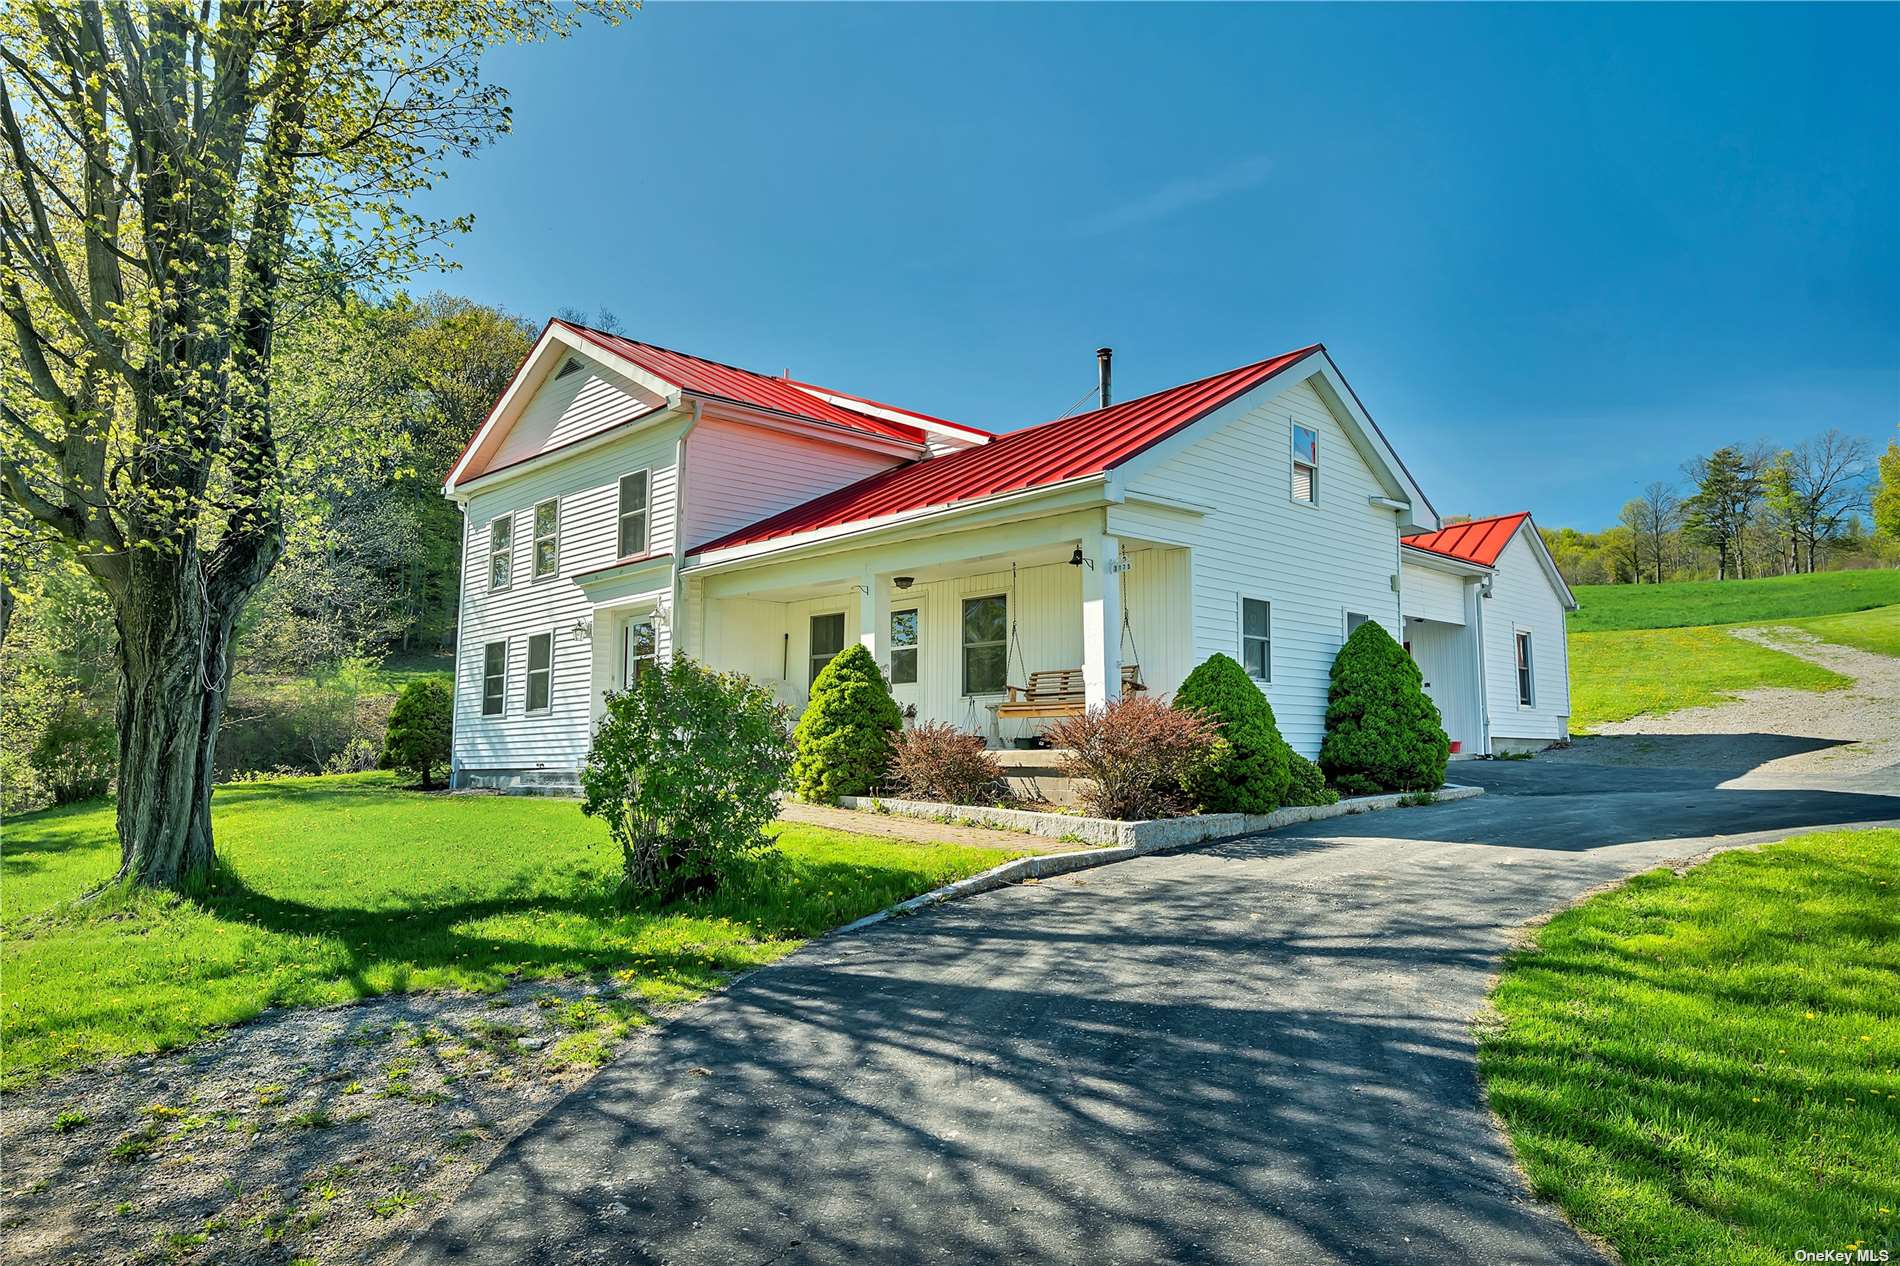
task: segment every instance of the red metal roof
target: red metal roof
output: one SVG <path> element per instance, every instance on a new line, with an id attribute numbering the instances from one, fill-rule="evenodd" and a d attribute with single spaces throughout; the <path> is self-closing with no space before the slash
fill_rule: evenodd
<path id="1" fill-rule="evenodd" d="M 950 421 L 907 408 L 890 404 L 833 388 L 795 380 L 785 379 L 794 386 L 807 391 L 827 394 L 918 419 L 925 422 L 984 437 L 993 436 L 992 432 L 972 425 Z"/>
<path id="2" fill-rule="evenodd" d="M 1402 537 L 1405 545 L 1453 558 L 1492 567 L 1521 524 L 1530 517 L 1527 511 L 1514 514 L 1475 520 L 1442 528 L 1438 531 Z"/>
<path id="3" fill-rule="evenodd" d="M 1107 472 L 1321 348 L 1315 345 L 1091 412 L 1001 434 L 989 443 L 887 470 L 696 547 L 693 553 L 755 543 L 912 511 L 960 504 Z"/>
<path id="4" fill-rule="evenodd" d="M 558 323 L 583 338 L 692 393 L 723 399 L 914 444 L 923 444 L 926 435 L 921 428 L 845 408 L 819 398 L 783 379 L 772 377 L 633 340 L 557 319 Z"/>

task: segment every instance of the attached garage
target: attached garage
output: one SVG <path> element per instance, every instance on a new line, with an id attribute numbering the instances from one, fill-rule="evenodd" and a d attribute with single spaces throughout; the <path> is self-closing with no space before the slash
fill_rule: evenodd
<path id="1" fill-rule="evenodd" d="M 1406 645 L 1417 663 L 1459 757 L 1532 750 L 1567 740 L 1570 709 L 1565 615 L 1577 601 L 1558 571 L 1527 512 L 1463 523 L 1404 538 L 1401 547 L 1401 601 Z"/>

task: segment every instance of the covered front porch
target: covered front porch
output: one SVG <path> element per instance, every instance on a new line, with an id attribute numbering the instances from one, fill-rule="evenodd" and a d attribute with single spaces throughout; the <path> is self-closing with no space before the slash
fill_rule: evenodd
<path id="1" fill-rule="evenodd" d="M 1042 732 L 1050 718 L 1011 714 L 1010 687 L 1026 690 L 1037 676 L 1067 671 L 1074 689 L 1074 709 L 1115 698 L 1127 681 L 1161 694 L 1173 692 L 1192 665 L 1190 554 L 1186 548 L 1106 534 L 1098 511 L 903 541 L 812 558 L 759 563 L 688 577 L 684 642 L 688 653 L 766 684 L 791 708 L 802 711 L 818 671 L 851 641 L 861 642 L 878 662 L 909 722 L 940 721 L 983 736 L 991 746 L 1004 747 Z"/>

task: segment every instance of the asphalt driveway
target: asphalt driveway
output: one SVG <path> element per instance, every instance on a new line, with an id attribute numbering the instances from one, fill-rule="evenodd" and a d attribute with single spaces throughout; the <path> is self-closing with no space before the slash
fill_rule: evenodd
<path id="1" fill-rule="evenodd" d="M 1595 1251 L 1525 1192 L 1480 1102 L 1469 1022 L 1516 927 L 1603 881 L 1710 849 L 1830 824 L 1900 822 L 1900 779 L 1771 790 L 1721 786 L 1730 773 L 1532 762 L 1458 766 L 1454 776 L 1491 788 L 1480 800 L 1338 820 L 1006 890 L 817 944 L 743 980 L 660 1029 L 517 1140 L 413 1248 L 407 1261 L 756 1263 L 881 1262 L 1598 1262 Z"/>

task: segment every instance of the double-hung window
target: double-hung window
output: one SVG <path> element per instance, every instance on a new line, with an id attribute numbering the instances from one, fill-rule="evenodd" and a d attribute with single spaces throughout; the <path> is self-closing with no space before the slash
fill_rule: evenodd
<path id="1" fill-rule="evenodd" d="M 623 476 L 619 481 L 618 504 L 618 557 L 627 558 L 646 553 L 648 541 L 649 472 L 642 470 Z"/>
<path id="2" fill-rule="evenodd" d="M 492 520 L 489 525 L 488 537 L 489 587 L 490 591 L 501 591 L 509 588 L 511 581 L 512 559 L 512 516 L 505 515 Z"/>
<path id="3" fill-rule="evenodd" d="M 1291 497 L 1295 502 L 1316 503 L 1319 459 L 1317 449 L 1319 437 L 1316 430 L 1293 423 L 1291 427 Z"/>
<path id="4" fill-rule="evenodd" d="M 1517 683 L 1518 703 L 1524 707 L 1534 707 L 1534 679 L 1532 649 L 1532 634 L 1528 631 L 1515 631 L 1515 667 Z"/>
<path id="5" fill-rule="evenodd" d="M 525 696 L 525 710 L 530 713 L 549 710 L 551 703 L 551 686 L 553 633 L 532 634 L 528 640 L 528 657 Z"/>
<path id="6" fill-rule="evenodd" d="M 1240 641 L 1241 661 L 1249 676 L 1259 681 L 1267 682 L 1271 681 L 1271 604 L 1265 600 L 1243 597 L 1240 602 Z"/>
<path id="7" fill-rule="evenodd" d="M 1006 689 L 1008 620 L 1006 596 L 1001 594 L 965 599 L 962 608 L 963 693 L 969 695 L 1000 693 Z"/>
<path id="8" fill-rule="evenodd" d="M 625 656 L 625 682 L 629 687 L 657 668 L 657 642 L 654 622 L 650 619 L 634 620 L 627 626 Z"/>
<path id="9" fill-rule="evenodd" d="M 532 559 L 532 575 L 536 580 L 555 575 L 559 568 L 559 543 L 560 505 L 558 499 L 550 499 L 537 504 L 534 509 L 534 533 Z"/>
<path id="10" fill-rule="evenodd" d="M 482 716 L 502 716 L 505 709 L 505 699 L 508 647 L 506 640 L 485 643 L 483 658 Z"/>
<path id="11" fill-rule="evenodd" d="M 831 660 L 844 649 L 845 617 L 842 611 L 811 616 L 808 661 L 809 670 L 808 687 Z"/>
<path id="12" fill-rule="evenodd" d="M 893 685 L 914 684 L 918 679 L 919 614 L 916 608 L 892 610 L 890 617 L 890 678 Z"/>

